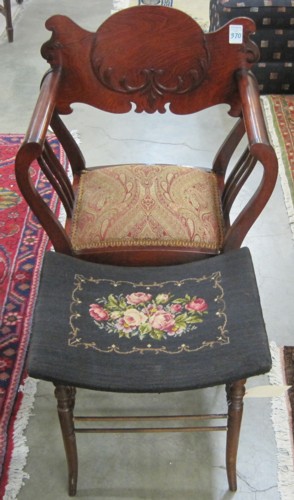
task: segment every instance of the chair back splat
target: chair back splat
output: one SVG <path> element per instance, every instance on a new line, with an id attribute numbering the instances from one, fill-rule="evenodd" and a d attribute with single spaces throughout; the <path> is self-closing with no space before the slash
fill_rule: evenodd
<path id="1" fill-rule="evenodd" d="M 193 113 L 213 105 L 226 102 L 232 107 L 231 113 L 235 116 L 239 116 L 241 110 L 237 84 L 233 77 L 236 70 L 249 70 L 253 61 L 258 60 L 258 49 L 249 39 L 249 34 L 256 28 L 250 19 L 237 20 L 230 24 L 242 23 L 245 40 L 243 44 L 228 44 L 230 25 L 214 33 L 205 34 L 197 23 L 187 15 L 174 9 L 146 7 L 143 13 L 141 8 L 127 9 L 111 17 L 94 33 L 83 30 L 67 17 L 61 16 L 54 16 L 47 21 L 46 27 L 53 32 L 51 40 L 43 45 L 41 53 L 55 71 L 61 69 L 56 105 L 60 113 L 70 113 L 70 104 L 74 102 L 82 102 L 109 112 L 120 113 L 129 112 L 135 103 L 135 111 L 153 113 L 157 111 L 164 113 L 166 104 L 173 113 L 182 114 Z M 228 52 L 224 63 L 224 47 Z"/>
<path id="2" fill-rule="evenodd" d="M 45 229 L 57 251 L 91 261 L 129 265 L 150 265 L 173 264 L 200 259 L 240 247 L 246 234 L 268 201 L 275 184 L 277 173 L 277 159 L 268 140 L 256 82 L 249 68 L 258 60 L 258 50 L 249 35 L 256 29 L 253 21 L 246 18 L 235 19 L 214 33 L 204 33 L 198 24 L 186 14 L 173 8 L 152 6 L 124 9 L 105 21 L 95 33 L 84 30 L 67 17 L 58 15 L 51 17 L 45 25 L 52 33 L 51 39 L 42 46 L 42 54 L 51 66 L 42 83 L 39 97 L 23 144 L 16 158 L 16 176 L 21 192 Z M 180 115 L 193 114 L 219 104 L 227 104 L 232 118 L 232 130 L 215 155 L 215 161 L 205 169 L 193 165 L 189 168 L 178 165 L 152 164 L 141 163 L 110 166 L 87 166 L 82 154 L 60 117 L 71 113 L 73 103 L 81 103 L 118 115 L 133 110 L 138 113 L 165 113 L 168 121 L 169 112 Z M 67 221 L 64 228 L 36 190 L 30 176 L 32 163 L 36 169 L 38 163 L 65 207 Z M 264 167 L 260 181 L 249 188 L 250 195 L 248 203 L 231 219 L 231 208 L 258 161 Z M 51 126 L 68 156 L 73 175 L 71 182 L 45 140 Z M 227 176 L 228 166 L 239 143 L 245 137 L 245 151 Z M 239 25 L 240 38 L 237 43 L 232 43 L 235 25 Z"/>

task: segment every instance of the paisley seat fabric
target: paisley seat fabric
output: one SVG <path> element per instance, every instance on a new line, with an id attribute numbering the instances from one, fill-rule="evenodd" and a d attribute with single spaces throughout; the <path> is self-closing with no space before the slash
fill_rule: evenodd
<path id="1" fill-rule="evenodd" d="M 82 174 L 78 190 L 77 200 L 71 228 L 71 236 L 73 247 L 77 251 L 87 248 L 94 248 L 130 246 L 157 246 L 203 248 L 217 252 L 221 247 L 223 240 L 222 215 L 216 177 L 214 173 L 198 168 L 164 165 L 127 164 L 88 170 Z"/>

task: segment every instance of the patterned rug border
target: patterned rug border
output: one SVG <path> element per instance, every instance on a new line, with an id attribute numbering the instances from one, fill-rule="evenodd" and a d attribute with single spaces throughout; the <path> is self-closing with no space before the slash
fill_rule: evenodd
<path id="1" fill-rule="evenodd" d="M 29 247 L 24 253 L 20 254 L 20 249 L 26 232 L 33 231 L 36 226 L 36 219 L 28 207 L 23 217 L 17 248 L 14 255 L 12 267 L 8 270 L 12 275 L 15 271 L 22 268 L 26 262 L 31 261 L 33 254 L 35 259 L 34 271 L 31 280 L 29 297 L 27 297 L 21 323 L 17 323 L 17 327 L 18 347 L 17 354 L 10 377 L 9 384 L 2 394 L 4 398 L 3 409 L 1 413 L 0 427 L 0 498 L 7 500 L 14 500 L 26 476 L 23 470 L 26 459 L 27 451 L 25 443 L 24 431 L 30 412 L 30 405 L 34 403 L 32 391 L 26 391 L 33 386 L 27 380 L 24 372 L 25 360 L 29 339 L 30 322 L 37 292 L 43 256 L 37 262 L 37 255 L 42 256 L 48 247 L 48 238 L 38 223 L 38 232 L 34 243 L 28 243 Z M 18 284 L 9 280 L 3 299 L 3 306 L 1 314 L 1 323 L 10 300 L 14 300 L 16 292 L 15 288 Z M 24 134 L 1 134 L 2 142 L 6 139 L 19 146 Z M 52 134 L 50 142 L 55 143 L 59 149 L 60 160 L 63 165 L 67 165 L 63 149 Z M 53 209 L 58 211 L 57 198 L 54 194 L 50 202 Z M 48 189 L 38 173 L 36 180 L 44 191 Z M 13 155 L 6 160 L 11 165 L 13 174 Z M 38 249 L 36 254 L 32 245 Z"/>
<path id="2" fill-rule="evenodd" d="M 289 158 L 286 152 L 287 151 L 283 135 L 279 126 L 278 118 L 277 118 L 274 105 L 274 100 L 282 99 L 283 96 L 263 96 L 262 101 L 270 138 L 272 144 L 277 154 L 279 166 L 279 174 L 283 191 L 285 203 L 289 219 L 289 223 L 292 231 L 292 236 L 294 239 L 294 179 L 291 175 L 291 168 Z M 293 107 L 294 105 L 294 98 L 290 96 L 284 96 L 285 100 L 293 98 Z M 290 154 L 293 153 L 294 149 Z"/>

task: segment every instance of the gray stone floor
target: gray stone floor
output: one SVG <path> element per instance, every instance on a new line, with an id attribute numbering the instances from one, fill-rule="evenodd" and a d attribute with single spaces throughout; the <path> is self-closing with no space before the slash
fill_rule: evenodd
<path id="1" fill-rule="evenodd" d="M 221 433 L 189 434 L 131 435 L 78 436 L 80 463 L 80 473 L 77 498 L 94 499 L 160 500 L 164 499 L 185 500 L 228 500 L 232 498 L 246 500 L 275 500 L 280 498 L 277 486 L 276 446 L 271 420 L 270 399 L 247 399 L 246 404 L 239 451 L 238 470 L 239 490 L 234 496 L 227 489 L 224 454 L 225 436 Z M 214 155 L 215 145 L 220 143 L 230 125 L 225 106 L 200 113 L 199 118 L 170 116 L 166 126 L 163 116 L 147 116 L 127 115 L 118 117 L 90 111 L 77 105 L 76 121 L 70 115 L 67 120 L 70 127 L 79 131 L 82 147 L 89 164 L 98 160 L 99 164 L 131 161 L 184 163 L 208 166 Z M 56 13 L 65 14 L 89 30 L 94 30 L 111 12 L 112 0 L 25 0 L 25 10 L 15 23 L 15 42 L 8 45 L 5 35 L 0 38 L 1 69 L 0 78 L 0 129 L 2 133 L 25 133 L 36 98 L 41 78 L 48 66 L 39 54 L 40 45 L 51 36 L 44 28 L 45 19 Z M 279 181 L 272 199 L 245 241 L 252 251 L 269 339 L 280 345 L 293 345 L 293 244 L 281 188 Z M 18 496 L 19 500 L 45 499 L 62 500 L 67 498 L 66 464 L 58 425 L 52 388 L 50 384 L 39 382 L 34 411 L 26 431 L 30 450 L 25 471 L 30 475 Z M 96 406 L 102 413 L 126 411 L 143 412 L 145 407 L 160 412 L 171 407 L 172 411 L 193 411 L 195 406 L 202 412 L 209 408 L 224 409 L 225 400 L 223 387 L 210 390 L 157 396 L 119 395 L 80 392 L 78 407 L 89 412 Z M 249 380 L 248 386 L 267 384 L 269 379 L 265 376 Z"/>

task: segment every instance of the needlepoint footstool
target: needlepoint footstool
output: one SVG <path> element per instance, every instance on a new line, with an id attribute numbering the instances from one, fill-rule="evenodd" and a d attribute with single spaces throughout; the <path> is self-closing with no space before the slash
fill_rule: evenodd
<path id="1" fill-rule="evenodd" d="M 253 266 L 249 250 L 244 248 L 212 258 L 192 263 L 163 267 L 123 267 L 94 264 L 53 252 L 47 253 L 44 260 L 32 329 L 32 337 L 28 361 L 28 369 L 30 376 L 54 382 L 69 471 L 69 495 L 75 495 L 77 479 L 77 458 L 75 432 L 86 430 L 77 427 L 80 418 L 73 415 L 75 387 L 102 391 L 146 393 L 189 390 L 225 384 L 227 393 L 228 412 L 218 416 L 227 419 L 226 425 L 220 428 L 227 431 L 227 471 L 230 490 L 236 490 L 236 459 L 242 412 L 245 378 L 268 372 L 271 366 L 271 359 Z M 194 426 L 188 430 L 209 430 L 209 427 Z M 185 426 L 167 429 L 177 431 L 187 430 Z M 124 432 L 133 429 L 115 429 Z M 98 428 L 89 431 L 103 432 Z M 211 417 L 202 415 L 201 419 Z"/>

